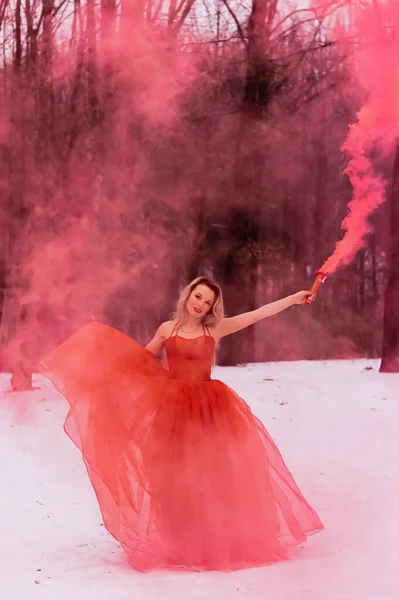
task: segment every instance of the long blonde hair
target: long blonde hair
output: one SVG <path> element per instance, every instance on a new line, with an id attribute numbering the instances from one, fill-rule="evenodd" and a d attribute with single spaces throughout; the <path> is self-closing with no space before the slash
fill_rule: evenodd
<path id="1" fill-rule="evenodd" d="M 183 322 L 186 312 L 186 307 L 188 299 L 195 288 L 199 285 L 205 285 L 215 293 L 215 300 L 210 310 L 202 319 L 202 323 L 211 327 L 216 325 L 224 316 L 224 308 L 222 291 L 219 285 L 207 277 L 201 275 L 189 283 L 181 292 L 173 318 Z"/>

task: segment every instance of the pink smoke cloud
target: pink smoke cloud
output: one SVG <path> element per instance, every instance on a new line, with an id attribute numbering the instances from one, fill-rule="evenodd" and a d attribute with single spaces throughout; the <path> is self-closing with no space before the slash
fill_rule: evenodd
<path id="1" fill-rule="evenodd" d="M 399 52 L 398 28 L 399 24 L 399 9 L 393 2 L 381 7 L 375 4 L 368 9 L 359 9 L 355 15 L 353 29 L 348 35 L 348 39 L 355 40 L 354 49 L 354 65 L 358 79 L 368 93 L 368 99 L 357 115 L 358 119 L 350 128 L 347 138 L 341 149 L 350 158 L 345 172 L 351 181 L 354 196 L 348 206 L 348 213 L 342 223 L 343 237 L 337 244 L 333 253 L 320 269 L 325 273 L 331 273 L 350 262 L 358 250 L 364 245 L 366 237 L 371 231 L 369 217 L 385 199 L 386 183 L 380 175 L 375 172 L 373 157 L 377 153 L 382 156 L 390 153 L 399 134 L 399 67 L 397 59 Z"/>

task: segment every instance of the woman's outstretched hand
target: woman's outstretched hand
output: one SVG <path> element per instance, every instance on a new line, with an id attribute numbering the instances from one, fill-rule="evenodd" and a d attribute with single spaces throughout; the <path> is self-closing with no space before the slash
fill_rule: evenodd
<path id="1" fill-rule="evenodd" d="M 302 290 L 292 295 L 293 300 L 293 304 L 301 304 L 305 303 L 307 298 L 312 294 L 312 292 L 308 290 L 309 291 Z"/>

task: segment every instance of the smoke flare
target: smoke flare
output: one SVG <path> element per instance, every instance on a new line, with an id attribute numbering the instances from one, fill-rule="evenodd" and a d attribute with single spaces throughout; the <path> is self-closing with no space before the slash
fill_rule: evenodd
<path id="1" fill-rule="evenodd" d="M 353 188 L 353 197 L 348 206 L 348 213 L 341 225 L 344 235 L 337 243 L 333 253 L 320 268 L 322 272 L 331 274 L 339 268 L 350 263 L 358 250 L 364 246 L 367 235 L 373 230 L 368 218 L 385 199 L 386 181 L 374 170 L 373 157 L 377 152 L 381 156 L 389 154 L 399 134 L 399 67 L 397 59 L 399 52 L 398 34 L 399 28 L 399 8 L 395 4 L 380 6 L 375 3 L 371 9 L 360 11 L 354 25 L 357 42 L 354 58 L 358 69 L 359 80 L 368 92 L 367 102 L 358 113 L 358 121 L 351 126 L 346 140 L 341 149 L 349 155 L 349 162 L 345 172 L 348 176 Z"/>

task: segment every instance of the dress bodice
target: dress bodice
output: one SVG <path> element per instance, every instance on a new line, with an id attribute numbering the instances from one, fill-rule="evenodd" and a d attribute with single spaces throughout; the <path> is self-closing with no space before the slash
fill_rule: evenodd
<path id="1" fill-rule="evenodd" d="M 184 338 L 178 335 L 174 335 L 168 338 L 165 343 L 165 347 L 171 379 L 177 379 L 194 383 L 209 380 L 211 379 L 211 371 L 215 347 L 215 341 L 212 335 L 205 334 L 195 338 Z"/>

